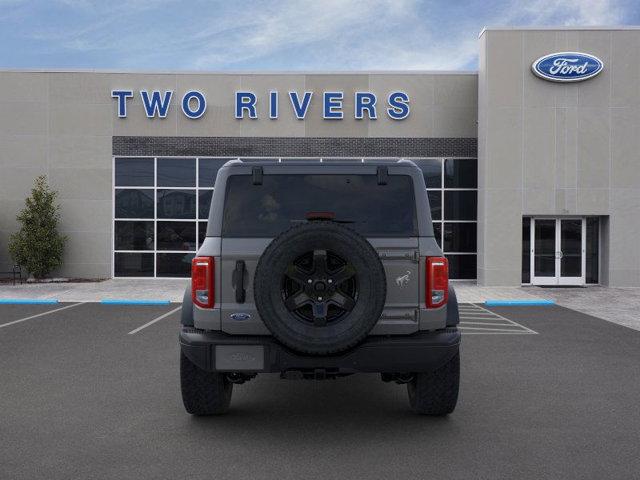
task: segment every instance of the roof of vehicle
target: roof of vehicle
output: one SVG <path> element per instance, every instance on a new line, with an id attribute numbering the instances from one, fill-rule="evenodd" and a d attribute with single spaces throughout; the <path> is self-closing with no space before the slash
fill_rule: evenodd
<path id="1" fill-rule="evenodd" d="M 250 165 L 273 166 L 311 166 L 316 167 L 321 165 L 334 166 L 354 166 L 358 165 L 377 166 L 399 165 L 416 166 L 415 163 L 407 159 L 372 158 L 360 159 L 264 159 L 256 158 L 254 159 L 248 158 L 230 160 L 224 167 L 238 167 Z"/>

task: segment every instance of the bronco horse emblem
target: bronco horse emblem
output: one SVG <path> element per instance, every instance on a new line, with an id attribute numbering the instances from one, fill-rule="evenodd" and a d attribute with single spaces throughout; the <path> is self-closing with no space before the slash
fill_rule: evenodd
<path id="1" fill-rule="evenodd" d="M 404 275 L 397 277 L 395 281 L 398 286 L 402 288 L 408 284 L 410 280 L 411 271 L 407 271 Z"/>

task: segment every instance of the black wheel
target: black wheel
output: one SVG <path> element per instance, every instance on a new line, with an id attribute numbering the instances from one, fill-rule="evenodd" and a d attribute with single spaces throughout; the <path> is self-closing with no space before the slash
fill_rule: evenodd
<path id="1" fill-rule="evenodd" d="M 380 317 L 386 299 L 386 282 L 384 269 L 376 251 L 365 238 L 343 225 L 321 220 L 292 227 L 271 242 L 258 262 L 254 279 L 254 294 L 256 306 L 265 324 L 275 337 L 285 345 L 299 352 L 318 355 L 336 353 L 354 346 L 368 334 Z"/>
<path id="2" fill-rule="evenodd" d="M 194 415 L 217 415 L 226 413 L 229 407 L 232 394 L 233 384 L 229 382 L 224 374 L 205 371 L 194 365 L 181 351 L 180 356 L 180 374 L 183 403 L 187 412 Z"/>
<path id="3" fill-rule="evenodd" d="M 457 401 L 459 388 L 460 366 L 459 352 L 447 362 L 447 363 L 435 371 L 426 373 L 416 373 L 413 380 L 407 384 L 409 400 L 411 408 L 418 414 L 433 415 L 445 415 L 454 411 Z"/>

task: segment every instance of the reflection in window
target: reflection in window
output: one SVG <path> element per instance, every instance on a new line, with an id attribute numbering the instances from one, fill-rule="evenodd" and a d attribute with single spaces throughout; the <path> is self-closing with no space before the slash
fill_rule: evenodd
<path id="1" fill-rule="evenodd" d="M 157 189 L 157 214 L 158 218 L 168 219 L 172 218 L 179 219 L 195 219 L 196 213 L 196 190 Z"/>
<path id="2" fill-rule="evenodd" d="M 199 212 L 198 219 L 208 219 L 210 206 L 212 198 L 213 190 L 200 190 L 198 195 L 200 196 L 198 200 L 199 204 L 198 208 Z"/>
<path id="3" fill-rule="evenodd" d="M 438 244 L 442 249 L 442 223 L 440 222 L 434 222 L 433 224 L 434 236 Z"/>
<path id="4" fill-rule="evenodd" d="M 128 253 L 116 252 L 114 255 L 114 275 L 117 277 L 154 277 L 154 253 Z"/>
<path id="5" fill-rule="evenodd" d="M 475 253 L 477 249 L 477 227 L 476 223 L 454 223 L 446 222 L 444 225 L 444 250 L 448 252 L 466 252 Z"/>
<path id="6" fill-rule="evenodd" d="M 477 161 L 474 159 L 446 159 L 444 165 L 444 188 L 477 188 Z"/>
<path id="7" fill-rule="evenodd" d="M 426 193 L 428 193 L 428 197 L 429 201 L 432 220 L 442 220 L 442 192 L 439 190 L 430 190 Z"/>
<path id="8" fill-rule="evenodd" d="M 115 196 L 115 218 L 148 218 L 152 219 L 154 216 L 154 194 L 153 189 L 116 189 Z"/>
<path id="9" fill-rule="evenodd" d="M 157 250 L 196 250 L 196 222 L 165 221 L 157 221 Z"/>
<path id="10" fill-rule="evenodd" d="M 198 248 L 200 248 L 206 237 L 207 223 L 209 222 L 198 222 Z"/>
<path id="11" fill-rule="evenodd" d="M 153 221 L 115 221 L 114 242 L 115 250 L 154 250 L 154 232 Z"/>
<path id="12" fill-rule="evenodd" d="M 449 270 L 450 278 L 461 279 L 475 279 L 477 276 L 477 260 L 476 255 L 463 255 L 447 254 L 445 255 L 449 262 Z"/>
<path id="13" fill-rule="evenodd" d="M 157 185 L 160 187 L 196 187 L 196 160 L 179 158 L 173 159 L 171 158 L 157 159 Z"/>
<path id="14" fill-rule="evenodd" d="M 189 277 L 191 269 L 191 260 L 195 257 L 195 253 L 157 253 L 156 255 L 157 267 L 157 276 L 162 277 Z"/>
<path id="15" fill-rule="evenodd" d="M 116 158 L 115 163 L 115 186 L 154 186 L 154 159 L 150 158 Z"/>
<path id="16" fill-rule="evenodd" d="M 477 220 L 477 191 L 451 191 L 445 190 L 444 197 L 444 210 L 445 220 Z"/>
<path id="17" fill-rule="evenodd" d="M 348 223 L 349 227 L 363 235 L 372 237 L 417 236 L 417 223 L 412 179 L 407 175 L 390 175 L 384 185 L 378 184 L 376 175 L 336 174 L 279 174 L 264 176 L 261 186 L 253 185 L 251 177 L 247 175 L 233 175 L 229 177 L 224 208 L 223 237 L 275 237 L 296 223 L 305 222 L 308 212 L 332 212 L 336 221 Z"/>

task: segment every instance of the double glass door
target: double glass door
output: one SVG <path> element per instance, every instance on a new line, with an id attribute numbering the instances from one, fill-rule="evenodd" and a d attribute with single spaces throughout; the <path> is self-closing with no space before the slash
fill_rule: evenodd
<path id="1" fill-rule="evenodd" d="M 581 285 L 585 284 L 586 223 L 584 218 L 533 218 L 532 222 L 531 235 L 531 283 L 535 285 Z"/>

